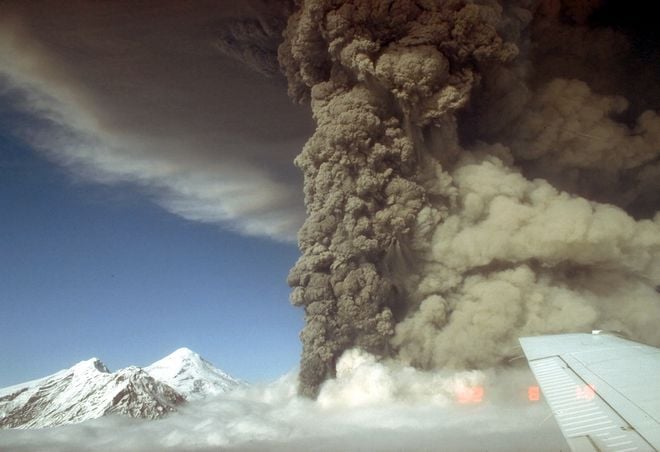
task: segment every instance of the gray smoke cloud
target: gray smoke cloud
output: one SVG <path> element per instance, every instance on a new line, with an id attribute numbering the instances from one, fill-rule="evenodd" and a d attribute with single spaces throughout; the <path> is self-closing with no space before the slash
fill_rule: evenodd
<path id="1" fill-rule="evenodd" d="M 604 35 L 614 45 L 597 56 L 613 67 L 624 58 L 615 51 L 628 45 L 626 35 L 601 27 L 592 32 L 587 23 L 599 10 L 600 2 L 394 1 L 297 1 L 278 54 L 293 100 L 310 103 L 317 129 L 294 162 L 303 171 L 307 218 L 298 235 L 302 255 L 289 275 L 293 304 L 305 308 L 306 324 L 302 333 L 303 352 L 299 379 L 301 394 L 315 397 L 323 381 L 337 375 L 337 359 L 352 346 L 425 369 L 472 369 L 501 365 L 515 356 L 517 336 L 605 328 L 620 330 L 638 340 L 660 345 L 654 319 L 660 318 L 660 299 L 654 287 L 660 283 L 660 216 L 657 212 L 660 119 L 655 111 L 632 108 L 616 80 L 591 86 L 592 75 L 580 79 L 584 65 L 542 73 L 535 69 L 564 51 L 574 59 L 596 47 Z M 578 35 L 588 43 L 577 49 L 568 46 Z M 556 30 L 570 30 L 554 39 Z"/>

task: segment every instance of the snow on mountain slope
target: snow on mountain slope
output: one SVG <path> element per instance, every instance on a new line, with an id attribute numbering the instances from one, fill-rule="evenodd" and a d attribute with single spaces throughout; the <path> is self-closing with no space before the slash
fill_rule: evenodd
<path id="1" fill-rule="evenodd" d="M 205 360 L 198 354 L 187 348 L 180 348 L 171 354 L 147 367 L 144 370 L 155 379 L 164 383 L 175 389 L 189 400 L 195 400 L 222 393 L 234 389 L 244 383 L 216 368 L 209 362 Z"/>
<path id="2" fill-rule="evenodd" d="M 165 384 L 157 381 L 140 368 L 130 367 L 111 373 L 100 360 L 93 358 L 47 377 L 0 390 L 0 428 L 40 428 L 72 423 L 76 423 L 110 414 L 119 414 L 150 419 L 155 419 L 175 410 L 176 406 L 185 402 L 184 397 Z"/>
<path id="3" fill-rule="evenodd" d="M 80 362 L 72 367 L 43 378 L 0 389 L 0 428 L 40 428 L 80 422 L 110 414 L 118 414 L 147 419 L 157 419 L 172 411 L 187 400 L 194 400 L 228 391 L 244 384 L 218 369 L 190 349 L 181 348 L 164 358 L 143 369 L 133 366 L 112 373 L 101 361 L 95 358 Z"/>

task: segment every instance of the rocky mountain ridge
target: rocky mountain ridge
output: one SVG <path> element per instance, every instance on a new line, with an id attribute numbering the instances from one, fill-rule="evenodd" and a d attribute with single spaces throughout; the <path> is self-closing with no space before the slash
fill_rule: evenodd
<path id="1" fill-rule="evenodd" d="M 146 419 L 157 419 L 177 410 L 179 406 L 190 400 L 197 400 L 234 389 L 244 384 L 217 368 L 190 349 L 182 348 L 145 368 L 132 366 L 112 372 L 97 358 L 82 361 L 72 367 L 40 379 L 0 389 L 0 428 L 42 428 L 81 422 L 107 415 L 121 415 Z"/>

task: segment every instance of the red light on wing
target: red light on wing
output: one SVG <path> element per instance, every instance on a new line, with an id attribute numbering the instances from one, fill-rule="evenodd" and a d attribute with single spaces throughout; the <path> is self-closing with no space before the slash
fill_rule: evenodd
<path id="1" fill-rule="evenodd" d="M 529 386 L 528 389 L 528 400 L 531 401 L 539 401 L 540 399 L 540 390 L 539 386 Z"/>
<path id="2" fill-rule="evenodd" d="M 576 398 L 580 400 L 592 400 L 595 396 L 595 387 L 592 383 L 588 385 L 576 386 Z"/>
<path id="3" fill-rule="evenodd" d="M 484 390 L 483 386 L 467 386 L 456 389 L 456 395 L 458 403 L 465 404 L 472 404 L 479 403 L 483 402 Z"/>

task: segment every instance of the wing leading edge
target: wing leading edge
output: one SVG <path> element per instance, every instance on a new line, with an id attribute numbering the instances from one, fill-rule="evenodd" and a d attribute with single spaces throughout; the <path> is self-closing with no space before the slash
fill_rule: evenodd
<path id="1" fill-rule="evenodd" d="M 610 334 L 568 334 L 519 338 L 530 366 L 559 425 L 571 448 L 575 451 L 658 451 L 660 447 L 660 349 L 625 340 Z"/>

